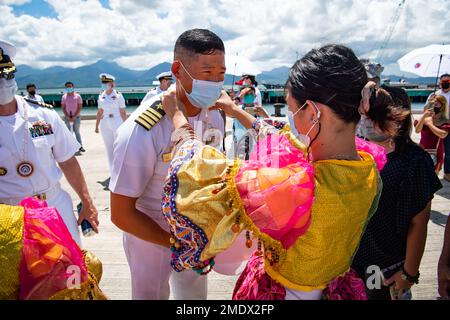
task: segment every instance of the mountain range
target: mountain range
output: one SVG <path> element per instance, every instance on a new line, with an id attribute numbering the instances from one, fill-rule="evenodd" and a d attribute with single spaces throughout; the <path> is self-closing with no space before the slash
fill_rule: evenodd
<path id="1" fill-rule="evenodd" d="M 42 69 L 36 69 L 26 65 L 21 65 L 17 66 L 16 80 L 20 89 L 25 88 L 28 83 L 34 83 L 39 89 L 62 88 L 67 80 L 74 83 L 77 88 L 84 88 L 99 87 L 99 74 L 103 72 L 109 73 L 115 76 L 117 85 L 121 87 L 138 86 L 150 86 L 158 74 L 165 71 L 170 70 L 170 63 L 165 62 L 157 65 L 147 70 L 140 71 L 132 70 L 119 66 L 117 63 L 100 60 L 93 64 L 83 66 L 76 68 L 69 68 L 58 66 Z M 265 71 L 258 75 L 257 79 L 259 83 L 263 84 L 267 83 L 272 84 L 285 84 L 289 71 L 290 67 L 280 67 L 269 71 Z M 391 79 L 391 81 L 399 81 L 401 78 L 408 82 L 421 84 L 430 83 L 434 83 L 435 78 L 403 78 L 395 76 L 384 76 Z M 227 74 L 225 80 L 225 85 L 231 85 L 233 79 L 236 81 L 240 78 Z"/>

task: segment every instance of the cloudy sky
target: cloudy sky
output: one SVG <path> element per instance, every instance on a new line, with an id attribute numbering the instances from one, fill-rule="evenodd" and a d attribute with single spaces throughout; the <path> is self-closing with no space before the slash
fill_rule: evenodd
<path id="1" fill-rule="evenodd" d="M 173 45 L 178 35 L 187 29 L 196 27 L 211 29 L 224 39 L 227 53 L 248 57 L 266 71 L 281 66 L 290 66 L 299 57 L 312 48 L 331 43 L 343 43 L 353 48 L 360 57 L 376 57 L 380 46 L 393 19 L 399 0 L 271 0 L 259 1 L 223 0 L 219 1 L 197 0 L 0 0 L 0 38 L 15 43 L 18 48 L 16 64 L 27 64 L 42 68 L 58 65 L 73 67 L 93 63 L 100 59 L 114 61 L 127 68 L 143 70 L 165 61 L 171 61 Z M 450 0 L 431 1 L 427 0 L 407 0 L 387 49 L 383 51 L 382 63 L 386 65 L 386 73 L 399 73 L 396 60 L 412 49 L 435 43 L 450 42 Z"/>

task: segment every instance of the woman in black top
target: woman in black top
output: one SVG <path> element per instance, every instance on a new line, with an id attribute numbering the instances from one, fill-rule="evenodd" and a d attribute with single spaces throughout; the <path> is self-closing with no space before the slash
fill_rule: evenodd
<path id="1" fill-rule="evenodd" d="M 387 151 L 387 163 L 380 174 L 383 182 L 383 188 L 377 211 L 368 224 L 353 262 L 353 267 L 365 281 L 368 299 L 390 300 L 397 293 L 404 293 L 403 299 L 410 295 L 409 289 L 414 283 L 418 283 L 420 262 L 424 251 L 427 233 L 427 227 L 434 193 L 442 187 L 440 182 L 434 171 L 433 162 L 428 153 L 410 139 L 412 127 L 411 107 L 409 98 L 403 89 L 388 87 L 383 87 L 390 95 L 392 99 L 392 108 L 396 108 L 400 111 L 409 111 L 409 116 L 400 124 L 397 132 L 389 135 L 380 134 L 376 128 L 376 124 L 366 126 L 365 138 L 385 147 Z M 381 286 L 377 285 L 377 270 L 381 270 L 384 281 L 378 281 Z"/>

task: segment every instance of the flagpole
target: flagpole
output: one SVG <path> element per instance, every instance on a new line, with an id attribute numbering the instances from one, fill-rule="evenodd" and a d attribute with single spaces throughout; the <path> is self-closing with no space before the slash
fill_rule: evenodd
<path id="1" fill-rule="evenodd" d="M 436 93 L 438 86 L 438 82 L 440 70 L 441 65 L 443 56 L 441 53 L 440 57 L 438 69 L 437 75 L 435 83 L 435 89 L 434 93 Z"/>

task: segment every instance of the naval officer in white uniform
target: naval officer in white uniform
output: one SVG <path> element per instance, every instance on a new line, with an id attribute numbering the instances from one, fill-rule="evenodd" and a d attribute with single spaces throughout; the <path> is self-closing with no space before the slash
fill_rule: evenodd
<path id="1" fill-rule="evenodd" d="M 142 103 L 152 98 L 153 97 L 162 93 L 168 89 L 172 83 L 172 75 L 171 71 L 167 71 L 167 72 L 160 73 L 156 78 L 159 82 L 159 86 L 149 91 L 145 96 L 142 101 Z"/>
<path id="2" fill-rule="evenodd" d="M 99 127 L 107 152 L 109 167 L 111 171 L 113 156 L 113 144 L 116 137 L 116 132 L 118 128 L 127 118 L 125 100 L 121 93 L 114 89 L 115 83 L 115 77 L 105 73 L 99 75 L 100 78 L 103 92 L 99 95 L 98 102 L 98 108 L 95 132 L 99 133 Z"/>
<path id="3" fill-rule="evenodd" d="M 46 201 L 50 207 L 55 207 L 64 221 L 74 240 L 81 246 L 81 242 L 78 225 L 86 218 L 97 232 L 98 223 L 97 210 L 93 204 L 82 172 L 78 162 L 74 156 L 80 146 L 51 105 L 27 99 L 16 95 L 17 86 L 14 76 L 16 69 L 12 60 L 15 56 L 16 50 L 12 44 L 0 40 L 0 203 L 11 205 L 16 205 L 26 197 L 34 196 Z M 68 193 L 61 188 L 60 182 L 63 173 L 80 198 L 83 206 L 79 219 L 74 214 L 72 200 Z"/>
<path id="4" fill-rule="evenodd" d="M 161 199 L 164 183 L 172 157 L 171 135 L 173 128 L 171 120 L 166 117 L 161 102 L 161 94 L 143 103 L 118 130 L 118 136 L 114 145 L 114 159 L 110 184 L 112 221 L 124 232 L 124 247 L 131 273 L 133 299 L 168 299 L 172 289 L 174 299 L 207 299 L 207 276 L 201 276 L 193 271 L 178 273 L 172 270 L 170 263 L 169 227 L 162 214 Z M 175 45 L 175 55 L 171 70 L 178 81 L 169 90 L 176 90 L 180 102 L 185 106 L 189 121 L 196 130 L 197 136 L 203 137 L 205 142 L 217 147 L 221 146 L 225 127 L 224 119 L 219 111 L 208 111 L 208 107 L 213 106 L 220 95 L 223 84 L 225 71 L 223 42 L 218 36 L 207 30 L 188 30 L 180 36 Z"/>

